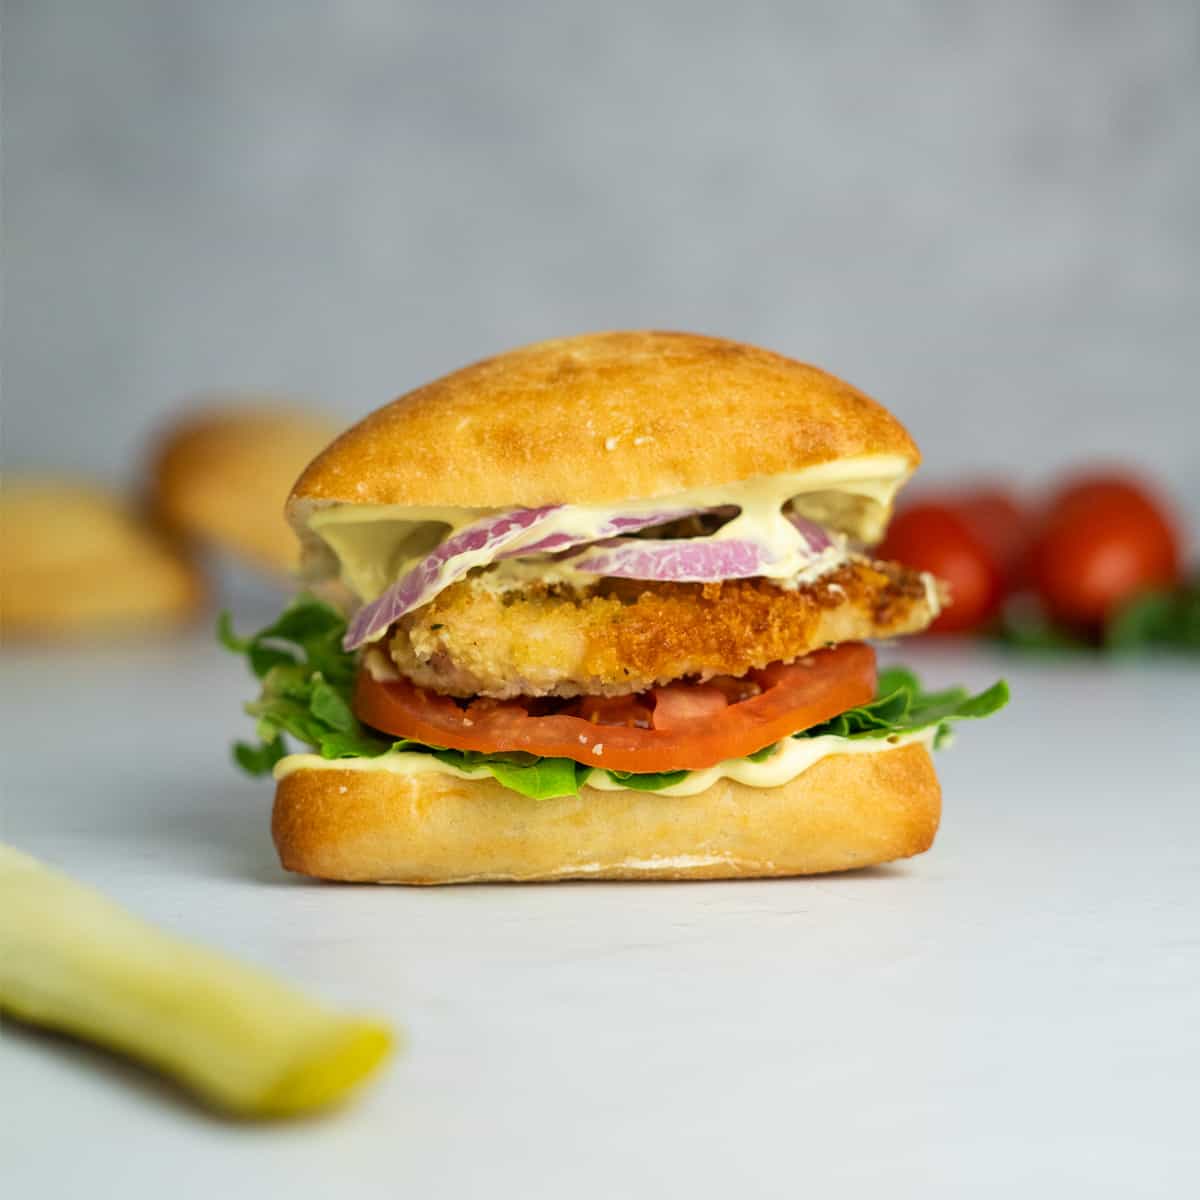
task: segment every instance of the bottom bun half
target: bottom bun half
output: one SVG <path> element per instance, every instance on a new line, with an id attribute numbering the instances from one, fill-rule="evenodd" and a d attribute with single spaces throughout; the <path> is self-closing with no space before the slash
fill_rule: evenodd
<path id="1" fill-rule="evenodd" d="M 271 829 L 284 868 L 326 880 L 412 884 L 589 879 L 716 879 L 803 875 L 860 868 L 922 853 L 932 844 L 940 818 L 940 790 L 928 750 L 912 743 L 889 751 L 829 756 L 784 786 L 760 789 L 723 779 L 702 793 L 680 797 L 647 792 L 582 790 L 580 795 L 532 801 L 490 780 L 464 780 L 438 773 L 403 775 L 380 769 L 299 769 L 279 780 Z"/>

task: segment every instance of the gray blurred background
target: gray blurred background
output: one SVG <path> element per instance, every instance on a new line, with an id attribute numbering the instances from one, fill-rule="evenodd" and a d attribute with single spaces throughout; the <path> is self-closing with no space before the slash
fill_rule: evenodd
<path id="1" fill-rule="evenodd" d="M 906 419 L 925 449 L 929 478 L 988 472 L 1034 481 L 1056 465 L 1100 456 L 1144 463 L 1193 508 L 1200 503 L 1200 7 L 1193 0 L 852 3 L 537 3 L 9 0 L 3 28 L 5 457 L 11 465 L 57 464 L 128 479 L 148 435 L 194 394 L 226 388 L 298 395 L 352 418 L 425 379 L 512 344 L 590 328 L 684 327 L 758 342 L 828 367 L 876 395 Z"/>

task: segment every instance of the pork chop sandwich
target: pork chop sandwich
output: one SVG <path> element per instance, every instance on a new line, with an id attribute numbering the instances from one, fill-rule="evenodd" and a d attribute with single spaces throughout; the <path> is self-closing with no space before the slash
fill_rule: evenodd
<path id="1" fill-rule="evenodd" d="M 949 599 L 936 578 L 870 557 L 899 490 L 919 462 L 918 450 L 901 424 L 867 396 L 826 373 L 760 348 L 680 333 L 614 332 L 544 342 L 474 364 L 393 401 L 338 437 L 302 474 L 286 504 L 310 590 L 258 635 L 240 639 L 224 621 L 224 643 L 247 656 L 263 692 L 250 706 L 260 741 L 235 748 L 241 766 L 276 778 L 273 835 L 284 867 L 322 879 L 423 884 L 473 881 L 788 876 L 860 867 L 917 854 L 930 847 L 939 822 L 940 794 L 929 752 L 956 718 L 986 716 L 1007 699 L 1002 683 L 972 698 L 959 688 L 928 695 L 909 671 L 878 671 L 870 641 L 923 630 Z"/>

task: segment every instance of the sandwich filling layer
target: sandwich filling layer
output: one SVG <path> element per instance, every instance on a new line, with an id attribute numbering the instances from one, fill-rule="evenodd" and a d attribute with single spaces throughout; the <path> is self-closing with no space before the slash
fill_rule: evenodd
<path id="1" fill-rule="evenodd" d="M 1006 704 L 1008 692 L 1002 682 L 974 696 L 961 687 L 928 693 L 910 671 L 891 667 L 875 677 L 870 649 L 849 643 L 826 653 L 821 666 L 774 666 L 760 675 L 765 690 L 744 700 L 739 688 L 672 685 L 658 699 L 672 717 L 663 730 L 645 730 L 649 743 L 664 742 L 634 770 L 612 760 L 620 742 L 636 742 L 644 733 L 625 724 L 625 705 L 589 709 L 592 700 L 556 702 L 622 725 L 596 724 L 573 718 L 567 724 L 589 732 L 569 753 L 541 754 L 515 748 L 519 741 L 546 737 L 533 705 L 519 710 L 509 702 L 479 701 L 464 705 L 401 681 L 403 690 L 427 712 L 447 710 L 458 722 L 451 732 L 444 723 L 425 740 L 390 735 L 355 712 L 356 696 L 364 677 L 357 657 L 341 649 L 346 620 L 332 607 L 311 597 L 300 597 L 269 627 L 246 639 L 235 636 L 227 616 L 222 619 L 220 637 L 228 648 L 246 657 L 262 688 L 259 698 L 246 709 L 256 719 L 259 741 L 235 746 L 236 762 L 251 774 L 317 769 L 376 769 L 409 775 L 440 771 L 465 780 L 488 777 L 532 799 L 577 794 L 583 789 L 660 791 L 689 796 L 726 777 L 761 788 L 781 786 L 830 754 L 883 752 L 917 740 L 936 747 L 945 743 L 953 722 L 986 716 Z M 771 714 L 772 692 L 795 686 L 797 676 L 831 676 L 838 687 L 839 660 L 856 664 L 851 672 L 866 682 L 850 685 L 860 701 L 827 706 L 824 717 L 787 720 L 788 706 Z M 656 769 L 654 764 L 694 743 L 727 745 L 743 704 L 763 705 L 749 723 L 772 732 L 748 743 L 757 748 L 733 754 L 719 753 L 690 769 Z M 490 750 L 454 749 L 445 743 L 472 732 L 471 712 L 489 714 L 474 727 L 476 733 L 496 718 L 513 736 Z M 306 748 L 309 753 L 289 753 L 289 742 Z M 367 656 L 373 664 L 384 657 L 377 648 Z M 704 713 L 697 717 L 695 705 L 702 693 Z M 652 711 L 651 724 L 663 724 Z"/>
<path id="2" fill-rule="evenodd" d="M 303 596 L 272 626 L 245 640 L 222 628 L 227 646 L 247 655 L 263 693 L 247 710 L 258 719 L 259 744 L 238 746 L 238 762 L 255 773 L 337 768 L 488 779 L 533 798 L 578 794 L 581 788 L 696 794 L 727 778 L 758 788 L 781 787 L 830 754 L 881 752 L 913 742 L 940 743 L 953 720 L 988 715 L 1008 699 L 1003 683 L 973 697 L 960 688 L 928 694 L 910 673 L 894 669 L 877 676 L 874 652 L 864 642 L 926 629 L 947 598 L 931 575 L 870 558 L 858 544 L 879 534 L 910 465 L 900 457 L 874 456 L 828 463 L 794 473 L 602 507 L 559 504 L 508 510 L 386 508 L 333 503 L 309 512 L 309 574 L 340 606 Z M 313 751 L 290 754 L 286 736 Z"/>
<path id="3" fill-rule="evenodd" d="M 690 796 L 703 792 L 724 778 L 755 788 L 776 788 L 790 783 L 822 759 L 839 754 L 881 753 L 911 744 L 934 745 L 937 727 L 927 728 L 870 739 L 826 735 L 802 739 L 791 738 L 779 744 L 772 756 L 729 760 L 706 769 L 680 773 L 684 778 L 652 790 L 666 796 Z M 494 777 L 486 767 L 462 767 L 426 754 L 392 750 L 380 757 L 330 760 L 311 753 L 287 755 L 272 768 L 276 782 L 299 770 L 345 770 L 385 771 L 397 775 L 444 774 L 469 781 Z M 613 773 L 593 770 L 583 786 L 600 791 L 646 790 Z"/>

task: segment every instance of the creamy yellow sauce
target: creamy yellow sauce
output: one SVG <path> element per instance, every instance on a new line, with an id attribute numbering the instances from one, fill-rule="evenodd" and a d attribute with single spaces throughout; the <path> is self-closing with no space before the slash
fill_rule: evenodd
<path id="1" fill-rule="evenodd" d="M 820 464 L 800 471 L 607 506 L 567 505 L 526 535 L 528 545 L 554 533 L 589 534 L 611 516 L 674 508 L 713 508 L 725 505 L 738 506 L 740 514 L 711 536 L 715 539 L 751 537 L 765 544 L 774 562 L 766 577 L 803 582 L 811 572 L 823 573 L 840 561 L 845 548 L 836 547 L 815 564 L 781 510 L 789 499 L 797 511 L 837 532 L 865 542 L 877 540 L 886 524 L 895 494 L 912 470 L 901 456 L 875 455 Z M 450 534 L 497 510 L 470 508 L 428 508 L 343 504 L 317 510 L 308 523 L 333 554 L 340 579 L 363 603 L 373 601 L 413 563 Z M 462 565 L 469 567 L 486 564 L 492 553 L 483 549 Z M 523 567 L 504 565 L 507 579 L 517 578 Z M 506 546 L 506 554 L 521 548 L 519 541 Z"/>
<path id="2" fill-rule="evenodd" d="M 879 753 L 912 744 L 930 745 L 935 735 L 936 727 L 884 738 L 844 738 L 830 735 L 811 738 L 785 738 L 775 754 L 760 763 L 745 758 L 728 760 L 708 769 L 693 771 L 682 781 L 652 794 L 669 796 L 689 796 L 705 791 L 721 779 L 730 779 L 754 788 L 774 788 L 787 784 L 824 758 L 839 754 Z M 316 754 L 292 754 L 281 759 L 274 768 L 274 778 L 278 781 L 299 770 L 381 771 L 397 775 L 443 774 L 466 780 L 492 778 L 484 767 L 465 770 L 442 762 L 428 754 L 413 752 L 390 752 L 377 758 L 326 759 Z M 585 787 L 600 791 L 623 791 L 634 790 L 612 778 L 601 768 L 589 777 Z"/>

